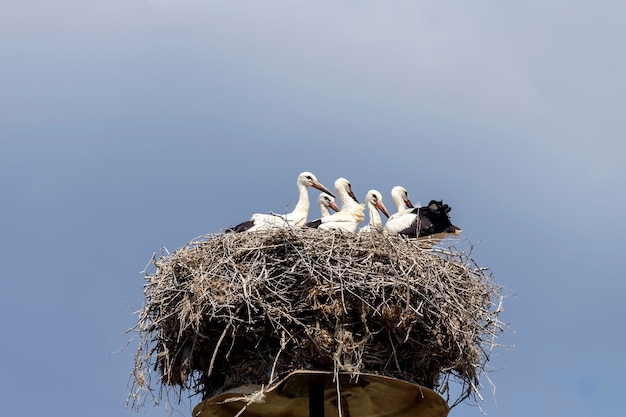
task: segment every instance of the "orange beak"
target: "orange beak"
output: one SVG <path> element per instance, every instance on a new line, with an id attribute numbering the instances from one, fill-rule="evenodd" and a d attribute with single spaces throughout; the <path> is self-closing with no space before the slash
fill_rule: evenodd
<path id="1" fill-rule="evenodd" d="M 388 211 L 382 202 L 383 201 L 378 201 L 376 204 L 376 208 L 381 212 L 388 218 L 390 217 L 390 215 Z"/>
<path id="2" fill-rule="evenodd" d="M 334 198 L 335 198 L 335 195 L 330 191 L 322 184 L 318 182 L 316 182 L 312 184 L 313 187 L 319 190 L 328 194 Z"/>

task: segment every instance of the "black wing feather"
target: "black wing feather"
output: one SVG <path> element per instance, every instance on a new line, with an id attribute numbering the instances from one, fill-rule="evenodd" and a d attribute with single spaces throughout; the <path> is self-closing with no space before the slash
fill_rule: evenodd
<path id="1" fill-rule="evenodd" d="M 249 229 L 254 226 L 254 221 L 250 220 L 241 223 L 233 227 L 229 228 L 226 229 L 226 233 L 234 233 L 232 232 L 238 233 L 247 231 Z"/>
<path id="2" fill-rule="evenodd" d="M 321 219 L 317 219 L 317 220 L 312 221 L 305 224 L 306 227 L 314 228 L 318 228 L 321 225 L 322 221 Z"/>

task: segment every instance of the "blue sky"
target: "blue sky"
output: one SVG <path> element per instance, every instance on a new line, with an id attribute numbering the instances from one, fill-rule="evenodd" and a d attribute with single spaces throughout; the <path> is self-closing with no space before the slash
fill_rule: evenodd
<path id="1" fill-rule="evenodd" d="M 340 175 L 349 179 L 361 200 L 371 187 L 382 191 L 388 206 L 393 185 L 405 185 L 413 200 L 443 199 L 453 207 L 452 218 L 469 241 L 478 243 L 474 255 L 510 293 L 502 318 L 516 331 L 505 333 L 499 342 L 517 347 L 499 350 L 492 360 L 497 406 L 486 384 L 482 406 L 490 416 L 609 416 L 622 407 L 620 391 L 626 369 L 622 294 L 626 291 L 623 249 L 626 170 L 626 126 L 622 112 L 626 108 L 625 3 L 614 1 L 441 2 L 411 1 L 222 2 L 192 0 L 26 1 L 5 3 L 0 14 L 0 128 L 1 256 L 0 312 L 3 415 L 20 413 L 75 416 L 138 415 L 124 407 L 136 344 L 122 333 L 136 322 L 132 312 L 142 306 L 142 268 L 162 244 L 173 251 L 194 237 L 238 223 L 254 212 L 283 211 L 296 200 L 295 179 L 300 171 L 312 171 L 329 187 Z M 478 408 L 461 405 L 450 416 L 481 416 Z M 139 415 L 163 415 L 164 407 L 148 408 Z M 181 404 L 180 413 L 190 416 L 188 404 Z"/>

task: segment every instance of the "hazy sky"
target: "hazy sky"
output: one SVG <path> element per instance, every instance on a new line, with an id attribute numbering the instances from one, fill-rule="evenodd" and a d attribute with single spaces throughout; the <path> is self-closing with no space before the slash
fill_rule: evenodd
<path id="1" fill-rule="evenodd" d="M 380 190 L 391 207 L 389 192 L 394 185 L 405 185 L 413 200 L 442 199 L 453 207 L 452 219 L 471 243 L 479 242 L 473 254 L 510 293 L 502 318 L 516 331 L 503 334 L 500 343 L 517 347 L 499 350 L 492 360 L 497 406 L 486 384 L 482 406 L 490 416 L 611 416 L 619 413 L 626 360 L 622 293 L 626 291 L 624 262 L 626 125 L 623 114 L 626 104 L 626 3 L 617 1 L 317 1 L 313 2 L 162 0 L 53 1 L 24 0 L 5 3 L 0 14 L 0 215 L 2 279 L 0 285 L 0 359 L 4 373 L 0 387 L 3 415 L 136 416 L 124 407 L 136 343 L 122 333 L 133 325 L 143 301 L 141 269 L 162 245 L 174 251 L 196 236 L 244 221 L 251 213 L 289 210 L 297 197 L 295 181 L 299 171 L 312 171 L 329 187 L 340 175 L 349 179 L 361 200 L 371 187 Z M 450 416 L 481 416 L 479 409 L 461 404 Z M 163 416 L 163 407 L 148 408 L 140 415 Z M 189 417 L 189 404 L 178 408 Z"/>

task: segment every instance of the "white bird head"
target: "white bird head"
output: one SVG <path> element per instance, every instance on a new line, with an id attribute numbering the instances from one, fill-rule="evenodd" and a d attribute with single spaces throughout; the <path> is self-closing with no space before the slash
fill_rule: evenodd
<path id="1" fill-rule="evenodd" d="M 310 187 L 314 187 L 320 191 L 328 194 L 333 197 L 335 197 L 333 193 L 326 187 L 321 183 L 317 179 L 315 175 L 310 172 L 302 172 L 298 177 L 297 182 L 298 186 Z"/>
<path id="2" fill-rule="evenodd" d="M 335 182 L 335 189 L 341 200 L 342 206 L 346 205 L 350 205 L 352 203 L 359 204 L 358 200 L 352 190 L 350 182 L 344 178 L 338 178 Z"/>
<path id="3" fill-rule="evenodd" d="M 319 195 L 318 200 L 317 200 L 320 207 L 330 208 L 337 212 L 339 211 L 339 208 L 335 202 L 334 198 L 330 195 L 324 192 Z"/>
<path id="4" fill-rule="evenodd" d="M 378 209 L 382 213 L 388 218 L 391 216 L 383 203 L 382 199 L 382 195 L 379 191 L 375 190 L 369 190 L 367 194 L 365 199 L 367 204 L 375 209 Z"/>
<path id="5" fill-rule="evenodd" d="M 409 198 L 407 190 L 401 186 L 394 186 L 391 191 L 391 196 L 396 206 L 398 211 L 404 210 L 408 207 L 409 209 L 414 207 Z"/>

